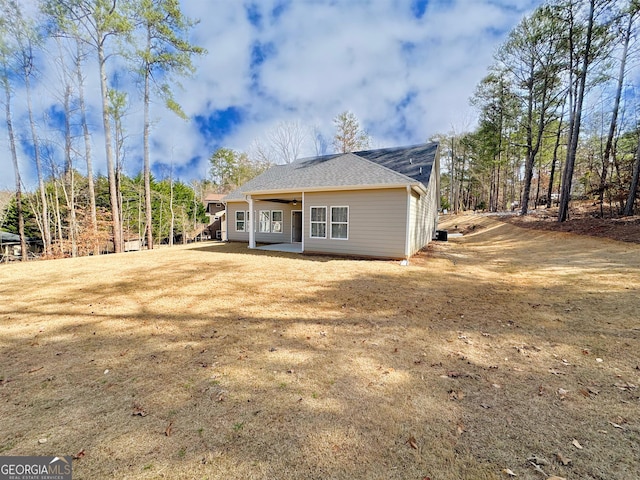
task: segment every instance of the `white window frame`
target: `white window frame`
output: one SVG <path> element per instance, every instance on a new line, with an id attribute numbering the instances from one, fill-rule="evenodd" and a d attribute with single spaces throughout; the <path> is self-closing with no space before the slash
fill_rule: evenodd
<path id="1" fill-rule="evenodd" d="M 259 210 L 258 215 L 258 233 L 271 233 L 271 214 L 270 210 Z"/>
<path id="2" fill-rule="evenodd" d="M 277 234 L 283 234 L 284 230 L 284 210 L 272 210 L 270 215 L 271 223 L 271 232 Z M 275 220 L 273 215 L 277 213 L 281 214 L 280 215 L 280 220 Z"/>
<path id="3" fill-rule="evenodd" d="M 330 239 L 341 240 L 349 240 L 349 206 L 331 206 L 329 211 L 330 215 L 329 221 L 330 235 Z M 346 208 L 347 218 L 346 222 L 341 222 L 333 221 L 333 210 L 339 208 Z M 346 237 L 333 237 L 333 225 L 346 225 Z"/>
<path id="4" fill-rule="evenodd" d="M 310 222 L 309 237 L 315 239 L 327 239 L 327 206 L 310 206 L 310 212 L 309 216 Z M 325 221 L 313 221 L 313 209 L 323 209 L 325 213 L 324 218 L 325 216 Z M 324 224 L 324 230 L 325 236 L 313 236 L 313 224 Z"/>
<path id="5" fill-rule="evenodd" d="M 235 227 L 237 232 L 244 232 L 249 231 L 247 228 L 247 212 L 241 210 L 237 210 L 235 213 Z M 238 220 L 238 216 L 239 212 L 243 214 L 243 220 Z M 243 224 L 243 228 L 241 229 L 238 228 L 238 225 L 241 221 Z"/>

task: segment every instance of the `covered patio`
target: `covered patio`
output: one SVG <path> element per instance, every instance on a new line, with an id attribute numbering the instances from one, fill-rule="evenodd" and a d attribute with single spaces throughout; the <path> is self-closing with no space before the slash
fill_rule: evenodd
<path id="1" fill-rule="evenodd" d="M 279 244 L 269 244 L 256 247 L 255 249 L 259 250 L 272 251 L 282 252 L 295 253 L 302 254 L 302 243 L 281 243 Z"/>

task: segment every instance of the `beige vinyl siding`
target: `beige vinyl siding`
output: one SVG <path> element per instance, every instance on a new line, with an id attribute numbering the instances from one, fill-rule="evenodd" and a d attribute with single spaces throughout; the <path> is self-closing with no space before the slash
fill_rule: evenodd
<path id="1" fill-rule="evenodd" d="M 435 235 L 437 224 L 439 199 L 437 189 L 438 182 L 434 178 L 433 174 L 428 185 L 426 194 L 419 195 L 412 191 L 411 204 L 410 231 L 410 255 L 412 255 L 427 245 Z"/>
<path id="2" fill-rule="evenodd" d="M 250 215 L 251 223 L 255 230 L 255 241 L 259 243 L 287 243 L 291 242 L 291 210 L 300 210 L 301 206 L 293 207 L 289 204 L 277 202 L 270 202 L 254 200 L 253 204 L 254 210 Z M 229 241 L 249 241 L 249 231 L 241 232 L 236 232 L 235 211 L 247 211 L 249 207 L 248 202 L 231 202 L 227 204 L 228 234 Z M 270 211 L 282 211 L 283 217 L 283 224 L 281 232 L 277 233 L 270 232 L 260 233 L 256 222 L 261 210 Z"/>
<path id="3" fill-rule="evenodd" d="M 249 231 L 241 232 L 236 232 L 236 211 L 248 211 L 249 206 L 247 202 L 228 202 L 226 210 L 227 232 L 227 237 L 229 241 L 240 241 L 249 242 Z"/>
<path id="4" fill-rule="evenodd" d="M 364 190 L 353 191 L 305 193 L 304 202 L 304 252 L 316 252 L 394 258 L 405 258 L 405 229 L 407 202 L 407 192 L 405 188 Z M 332 207 L 349 207 L 348 239 L 330 239 Z M 327 239 L 310 238 L 310 208 L 312 207 L 327 207 Z"/>

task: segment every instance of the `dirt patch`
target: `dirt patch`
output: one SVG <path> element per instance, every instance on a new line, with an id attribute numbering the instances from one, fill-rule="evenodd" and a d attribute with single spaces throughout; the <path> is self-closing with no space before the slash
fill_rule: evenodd
<path id="1" fill-rule="evenodd" d="M 524 479 L 545 478 L 535 469 L 570 479 L 627 479 L 637 477 L 637 453 L 640 440 L 640 323 L 640 246 L 562 233 L 526 230 L 482 216 L 446 218 L 463 229 L 477 225 L 473 232 L 445 243 L 437 241 L 403 268 L 398 262 L 364 261 L 247 250 L 246 245 L 211 243 L 108 256 L 6 265 L 0 268 L 0 455 L 74 455 L 74 478 L 171 478 L 502 479 L 507 469 Z"/>

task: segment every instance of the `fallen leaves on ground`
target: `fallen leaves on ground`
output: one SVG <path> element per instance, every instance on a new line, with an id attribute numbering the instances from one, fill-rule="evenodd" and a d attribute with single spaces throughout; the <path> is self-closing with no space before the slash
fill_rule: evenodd
<path id="1" fill-rule="evenodd" d="M 458 390 L 449 390 L 448 392 L 448 396 L 449 400 L 459 400 L 463 399 L 465 395 L 462 391 Z"/>
<path id="2" fill-rule="evenodd" d="M 135 416 L 139 416 L 144 417 L 148 414 L 147 413 L 142 406 L 136 403 L 133 406 L 133 410 L 132 415 Z"/>
<path id="3" fill-rule="evenodd" d="M 564 466 L 565 466 L 569 465 L 572 461 L 573 460 L 569 458 L 562 454 L 563 453 L 558 452 L 556 455 L 556 457 L 560 463 Z"/>

